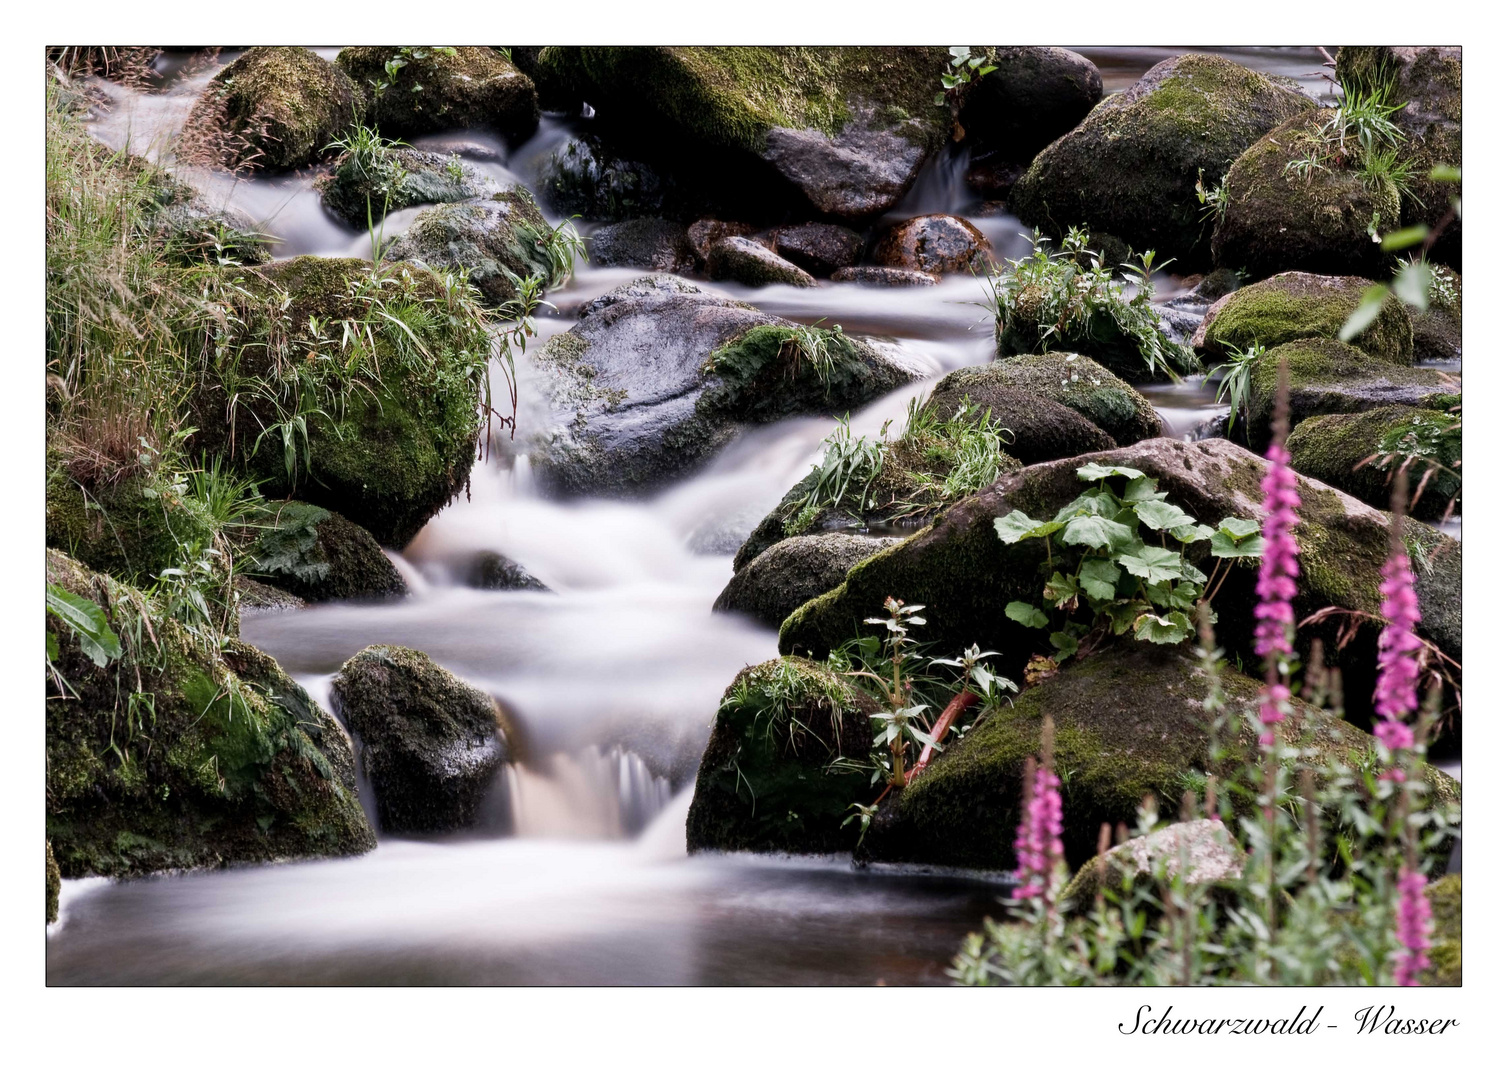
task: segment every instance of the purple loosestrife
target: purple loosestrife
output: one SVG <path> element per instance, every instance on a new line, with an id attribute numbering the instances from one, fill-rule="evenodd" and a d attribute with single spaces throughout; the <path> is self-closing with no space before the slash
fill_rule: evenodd
<path id="1" fill-rule="evenodd" d="M 1406 720 L 1418 707 L 1416 688 L 1419 672 L 1418 653 L 1422 643 L 1413 630 L 1420 617 L 1411 563 L 1401 541 L 1401 506 L 1395 505 L 1390 554 L 1383 571 L 1381 586 L 1381 614 L 1386 624 L 1379 638 L 1379 676 L 1374 695 L 1375 710 L 1381 719 L 1373 731 L 1381 743 L 1394 753 L 1414 747 L 1414 733 Z"/>
<path id="2" fill-rule="evenodd" d="M 1429 967 L 1428 953 L 1432 916 L 1429 900 L 1425 894 L 1426 876 L 1416 869 L 1408 868 L 1400 873 L 1397 886 L 1396 933 L 1400 948 L 1393 954 L 1395 982 L 1401 986 L 1419 986 L 1417 974 Z"/>
<path id="3" fill-rule="evenodd" d="M 1259 600 L 1254 610 L 1257 621 L 1254 651 L 1267 660 L 1267 687 L 1260 702 L 1261 745 L 1270 746 L 1275 742 L 1275 730 L 1287 712 L 1288 688 L 1279 682 L 1279 662 L 1292 656 L 1293 612 L 1292 601 L 1297 592 L 1298 546 L 1292 530 L 1299 520 L 1297 510 L 1300 504 L 1296 474 L 1291 470 L 1286 444 L 1288 421 L 1288 385 L 1286 361 L 1280 359 L 1272 425 L 1272 440 L 1266 455 L 1270 464 L 1262 483 L 1265 517 L 1263 524 L 1264 549 L 1256 588 Z"/>
<path id="4" fill-rule="evenodd" d="M 1049 900 L 1053 876 L 1063 855 L 1061 839 L 1062 825 L 1062 808 L 1058 779 L 1052 767 L 1052 721 L 1047 717 L 1043 730 L 1043 765 L 1028 757 L 1024 779 L 1022 819 L 1018 825 L 1015 847 L 1020 884 L 1013 890 L 1013 900 L 1038 898 Z"/>

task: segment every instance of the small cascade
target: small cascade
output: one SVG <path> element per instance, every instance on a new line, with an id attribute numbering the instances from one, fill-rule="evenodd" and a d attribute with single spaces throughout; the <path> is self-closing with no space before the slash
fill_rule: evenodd
<path id="1" fill-rule="evenodd" d="M 503 777 L 515 836 L 536 838 L 617 839 L 636 835 L 671 802 L 670 781 L 654 776 L 640 756 L 615 746 L 606 751 L 592 745 L 574 754 L 552 754 L 539 769 L 526 765 L 507 765 Z"/>

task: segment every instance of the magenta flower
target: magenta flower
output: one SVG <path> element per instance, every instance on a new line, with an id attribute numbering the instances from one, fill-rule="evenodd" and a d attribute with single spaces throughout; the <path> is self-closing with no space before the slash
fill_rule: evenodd
<path id="1" fill-rule="evenodd" d="M 1015 848 L 1020 883 L 1013 892 L 1013 898 L 1019 900 L 1046 896 L 1051 877 L 1063 853 L 1061 841 L 1062 809 L 1058 778 L 1050 768 L 1040 767 L 1036 771 L 1032 793 L 1024 808 L 1023 819 L 1018 825 Z"/>
<path id="2" fill-rule="evenodd" d="M 1384 570 L 1380 590 L 1382 594 L 1381 613 L 1386 623 L 1379 639 L 1379 677 L 1374 696 L 1376 711 L 1383 720 L 1374 727 L 1374 735 L 1393 752 L 1413 748 L 1415 735 L 1404 719 L 1418 708 L 1416 685 L 1419 673 L 1418 654 L 1421 643 L 1413 631 L 1419 614 L 1409 556 L 1396 543 Z"/>
<path id="3" fill-rule="evenodd" d="M 1404 870 L 1399 876 L 1397 889 L 1396 932 L 1400 948 L 1393 954 L 1395 981 L 1400 986 L 1418 986 L 1417 974 L 1430 966 L 1427 954 L 1432 926 L 1432 915 L 1429 901 L 1424 891 L 1426 882 L 1425 875 L 1415 870 Z"/>
<path id="4" fill-rule="evenodd" d="M 1256 618 L 1255 652 L 1268 660 L 1270 675 L 1275 676 L 1277 661 L 1291 655 L 1294 615 L 1291 601 L 1297 593 L 1298 545 L 1292 530 L 1299 520 L 1297 510 L 1300 504 L 1296 475 L 1289 466 L 1289 455 L 1282 440 L 1276 437 L 1266 453 L 1270 466 L 1262 483 L 1266 516 L 1263 522 L 1264 549 L 1256 588 L 1259 600 L 1254 610 Z M 1275 740 L 1275 728 L 1286 713 L 1287 689 L 1272 678 L 1262 698 L 1260 712 L 1262 746 L 1271 746 Z"/>

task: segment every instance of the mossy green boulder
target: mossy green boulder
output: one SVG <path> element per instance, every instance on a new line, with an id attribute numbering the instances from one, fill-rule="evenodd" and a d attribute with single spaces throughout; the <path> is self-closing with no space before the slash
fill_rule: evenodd
<path id="1" fill-rule="evenodd" d="M 302 857 L 358 854 L 376 843 L 357 799 L 351 745 L 342 729 L 267 655 L 235 639 L 215 649 L 164 613 L 150 597 L 51 549 L 47 554 L 47 582 L 100 605 L 123 645 L 124 655 L 99 668 L 83 651 L 71 630 L 49 613 L 46 628 L 58 641 L 58 658 L 46 672 L 47 834 L 63 877 L 126 875 Z"/>
<path id="2" fill-rule="evenodd" d="M 945 377 L 934 389 L 934 398 L 948 400 L 958 394 L 968 394 L 973 401 L 988 405 L 990 396 L 1000 389 L 1031 394 L 1073 410 L 1122 446 L 1161 435 L 1163 422 L 1147 400 L 1132 386 L 1086 355 L 1068 352 L 1006 356 L 986 364 L 961 368 Z M 1095 449 L 1099 441 L 1088 431 L 1081 432 L 1089 441 L 1074 453 Z"/>
<path id="3" fill-rule="evenodd" d="M 365 115 L 366 102 L 359 87 L 346 73 L 305 47 L 259 46 L 249 49 L 212 78 L 186 120 L 180 148 L 180 158 L 204 160 L 234 168 L 285 170 L 307 166 L 324 155 L 329 144 Z"/>
<path id="4" fill-rule="evenodd" d="M 1159 62 L 1127 90 L 1106 98 L 1076 127 L 1043 150 L 1012 191 L 1011 203 L 1024 222 L 1058 235 L 1081 224 L 1119 237 L 1137 249 L 1154 248 L 1162 258 L 1175 257 L 1186 271 L 1210 266 L 1208 235 L 1194 191 L 1202 171 L 1207 184 L 1219 179 L 1241 153 L 1281 122 L 1316 106 L 1298 91 L 1222 57 L 1190 53 Z"/>
<path id="5" fill-rule="evenodd" d="M 1458 873 L 1445 876 L 1427 887 L 1426 894 L 1430 904 L 1434 930 L 1431 938 L 1433 945 L 1428 954 L 1429 967 L 1420 974 L 1421 985 L 1444 986 L 1461 986 L 1462 980 L 1462 876 Z"/>
<path id="6" fill-rule="evenodd" d="M 290 501 L 270 505 L 266 517 L 256 523 L 255 535 L 248 545 L 250 558 L 243 567 L 273 587 L 307 602 L 399 598 L 408 591 L 401 575 L 369 532 L 337 513 L 305 503 Z"/>
<path id="7" fill-rule="evenodd" d="M 968 85 L 960 111 L 960 122 L 973 146 L 1013 162 L 1029 162 L 1035 154 L 1082 121 L 1103 96 L 1102 76 L 1094 63 L 1082 55 L 1059 47 L 994 47 L 992 64 L 996 69 Z"/>
<path id="8" fill-rule="evenodd" d="M 777 628 L 798 607 L 841 583 L 852 566 L 895 542 L 895 538 L 827 532 L 814 535 L 799 535 L 777 540 L 739 568 L 713 604 L 713 611 L 742 612 L 773 628 Z"/>
<path id="9" fill-rule="evenodd" d="M 1358 306 L 1364 293 L 1375 283 L 1367 278 L 1319 275 L 1291 270 L 1237 290 L 1213 304 L 1195 335 L 1192 345 L 1224 360 L 1228 348 L 1242 353 L 1255 345 L 1271 348 L 1301 338 L 1338 338 L 1339 332 Z M 1380 360 L 1397 365 L 1411 365 L 1414 352 L 1412 332 L 1403 303 L 1390 293 L 1372 324 L 1349 344 Z"/>
<path id="10" fill-rule="evenodd" d="M 1402 195 L 1389 179 L 1370 187 L 1351 164 L 1330 162 L 1306 173 L 1289 165 L 1321 145 L 1320 127 L 1334 114 L 1327 110 L 1317 114 L 1305 113 L 1278 126 L 1239 156 L 1224 179 L 1227 204 L 1213 231 L 1212 252 L 1216 266 L 1240 267 L 1250 278 L 1263 279 L 1284 271 L 1383 278 L 1390 276 L 1393 258 L 1372 238 L 1398 229 Z"/>
<path id="11" fill-rule="evenodd" d="M 1421 519 L 1438 521 L 1449 506 L 1460 506 L 1461 425 L 1459 415 L 1393 404 L 1358 414 L 1321 415 L 1304 420 L 1294 428 L 1287 443 L 1295 470 L 1325 482 L 1381 510 L 1390 508 L 1393 484 L 1389 478 L 1405 458 L 1416 457 L 1443 465 L 1419 488 L 1434 466 L 1418 459 L 1408 470 L 1411 503 L 1409 513 Z M 1366 461 L 1381 455 L 1394 455 L 1391 460 Z"/>
<path id="12" fill-rule="evenodd" d="M 489 303 L 499 306 L 517 298 L 518 291 L 515 279 L 538 275 L 548 284 L 552 269 L 548 255 L 539 244 L 550 230 L 531 194 L 522 185 L 514 185 L 479 201 L 436 205 L 422 209 L 388 251 L 389 258 L 422 263 L 439 272 L 465 270 L 471 282 Z"/>
<path id="13" fill-rule="evenodd" d="M 501 51 L 490 47 L 406 47 L 368 46 L 342 48 L 335 63 L 359 85 L 368 98 L 371 121 L 388 137 L 415 135 L 461 128 L 488 128 L 514 139 L 532 134 L 538 122 L 539 108 L 535 85 Z M 387 66 L 391 62 L 401 63 L 391 81 Z"/>
<path id="14" fill-rule="evenodd" d="M 854 804 L 870 798 L 868 758 L 873 736 L 869 714 L 879 706 L 824 666 L 785 657 L 744 669 L 729 688 L 714 719 L 711 737 L 701 761 L 686 825 L 687 850 L 827 853 L 851 850 L 858 837 L 858 824 L 843 825 Z M 841 757 L 860 767 L 844 767 Z"/>
<path id="15" fill-rule="evenodd" d="M 403 147 L 385 151 L 374 161 L 366 161 L 350 153 L 343 154 L 329 174 L 316 181 L 323 205 L 340 219 L 361 230 L 381 221 L 384 214 L 415 205 L 463 202 L 491 197 L 499 191 L 498 182 L 456 154 L 448 155 Z"/>
<path id="16" fill-rule="evenodd" d="M 988 409 L 992 418 L 1002 425 L 1001 441 L 1005 450 L 1024 464 L 1033 464 L 1116 447 L 1115 440 L 1082 413 L 1050 397 L 1015 386 L 977 367 L 965 367 L 950 374 L 938 383 L 926 403 L 941 415 L 950 415 L 967 401 L 982 410 Z"/>

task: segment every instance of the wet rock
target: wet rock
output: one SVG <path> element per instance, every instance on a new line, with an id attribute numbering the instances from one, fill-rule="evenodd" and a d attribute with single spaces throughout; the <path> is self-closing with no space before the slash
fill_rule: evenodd
<path id="1" fill-rule="evenodd" d="M 1193 291 L 1196 296 L 1207 301 L 1217 300 L 1241 287 L 1242 281 L 1241 275 L 1234 271 L 1226 268 L 1218 268 L 1203 276 Z"/>
<path id="2" fill-rule="evenodd" d="M 995 70 L 972 84 L 960 110 L 960 122 L 974 146 L 1008 155 L 1014 161 L 1026 163 L 1051 142 L 1076 127 L 1100 101 L 1103 93 L 1101 75 L 1092 61 L 1067 49 L 1046 47 L 996 47 Z"/>
<path id="3" fill-rule="evenodd" d="M 726 237 L 750 236 L 757 231 L 754 226 L 746 223 L 711 219 L 700 219 L 692 224 L 687 231 L 689 240 L 701 259 L 705 262 L 710 256 L 713 245 Z"/>
<path id="4" fill-rule="evenodd" d="M 232 584 L 236 591 L 241 612 L 254 611 L 279 611 L 298 610 L 306 607 L 307 603 L 301 598 L 267 583 L 242 575 L 235 575 Z"/>
<path id="5" fill-rule="evenodd" d="M 322 203 L 331 213 L 356 228 L 365 230 L 370 223 L 380 222 L 384 214 L 415 205 L 464 202 L 490 198 L 501 190 L 496 181 L 454 153 L 447 154 L 401 148 L 386 152 L 375 165 L 359 161 L 349 153 L 338 159 L 332 173 L 318 181 Z"/>
<path id="6" fill-rule="evenodd" d="M 747 285 L 784 284 L 802 287 L 815 287 L 816 281 L 805 271 L 754 240 L 746 237 L 729 236 L 719 240 L 711 246 L 707 263 L 708 274 L 715 280 L 733 280 Z"/>
<path id="7" fill-rule="evenodd" d="M 564 142 L 541 167 L 536 189 L 542 202 L 558 216 L 578 215 L 587 220 L 614 222 L 640 217 L 672 217 L 683 219 L 688 208 L 705 202 L 687 184 L 658 165 L 643 161 L 589 131 Z"/>
<path id="8" fill-rule="evenodd" d="M 1187 346 L 1197 332 L 1207 311 L 1207 305 L 1201 301 L 1191 298 L 1187 300 L 1175 300 L 1165 304 L 1153 304 L 1150 309 L 1158 316 L 1158 330 L 1165 338 L 1176 344 Z"/>
<path id="9" fill-rule="evenodd" d="M 388 253 L 389 259 L 417 261 L 437 270 L 465 268 L 485 299 L 492 304 L 502 304 L 518 296 L 510 274 L 521 278 L 537 274 L 548 280 L 552 269 L 548 258 L 536 243 L 550 230 L 528 190 L 520 185 L 493 194 L 486 201 L 436 205 L 420 211 L 407 230 L 393 244 Z"/>
<path id="10" fill-rule="evenodd" d="M 775 230 L 773 236 L 774 249 L 777 254 L 816 276 L 831 276 L 834 271 L 851 266 L 857 262 L 863 250 L 864 242 L 862 236 L 850 229 L 832 224 L 811 223 L 802 225 L 781 227 Z"/>
<path id="11" fill-rule="evenodd" d="M 1228 202 L 1213 231 L 1212 252 L 1217 265 L 1240 267 L 1256 279 L 1287 271 L 1383 278 L 1388 276 L 1394 258 L 1372 239 L 1372 232 L 1384 235 L 1398 228 L 1401 197 L 1397 188 L 1385 178 L 1378 189 L 1365 183 L 1352 162 L 1330 163 L 1305 174 L 1288 166 L 1319 144 L 1321 126 L 1334 115 L 1329 109 L 1291 119 L 1261 138 L 1236 159 L 1224 181 Z"/>
<path id="12" fill-rule="evenodd" d="M 344 48 L 335 61 L 368 95 L 370 119 L 386 136 L 406 136 L 464 128 L 490 128 L 510 138 L 521 138 L 535 131 L 540 111 L 534 84 L 495 47 L 459 47 L 455 48 L 372 46 Z M 375 94 L 372 84 L 389 82 L 385 66 L 394 59 L 406 61 L 383 93 Z"/>
<path id="13" fill-rule="evenodd" d="M 967 401 L 990 410 L 991 417 L 1003 425 L 1002 443 L 1011 454 L 1025 464 L 1034 464 L 1116 447 L 1114 439 L 1079 412 L 1050 398 L 1012 385 L 981 368 L 967 367 L 949 374 L 934 389 L 927 404 L 935 405 L 941 415 L 951 414 Z"/>
<path id="14" fill-rule="evenodd" d="M 984 272 L 989 269 L 994 252 L 985 236 L 968 221 L 951 215 L 936 214 L 915 217 L 894 225 L 882 233 L 875 246 L 874 257 L 881 264 L 930 274 Z"/>
<path id="15" fill-rule="evenodd" d="M 269 260 L 271 237 L 247 214 L 225 203 L 214 200 L 190 186 L 170 179 L 164 186 L 164 196 L 149 220 L 148 226 L 165 248 L 170 259 L 187 264 L 208 262 L 216 265 L 223 259 L 247 266 L 263 264 Z"/>
<path id="16" fill-rule="evenodd" d="M 550 592 L 549 588 L 528 572 L 518 563 L 496 552 L 485 551 L 480 554 L 471 567 L 468 583 L 474 588 L 500 591 L 527 590 Z"/>
<path id="17" fill-rule="evenodd" d="M 1224 357 L 1227 347 L 1241 352 L 1257 344 L 1269 348 L 1302 338 L 1322 337 L 1335 338 L 1358 305 L 1363 293 L 1374 284 L 1371 280 L 1357 277 L 1323 276 L 1296 271 L 1282 273 L 1235 291 L 1211 306 L 1191 344 L 1194 348 Z M 1366 353 L 1392 364 L 1408 365 L 1413 355 L 1412 335 L 1403 303 L 1390 294 L 1374 322 L 1351 343 Z"/>
<path id="18" fill-rule="evenodd" d="M 937 285 L 940 281 L 935 276 L 924 272 L 890 267 L 866 266 L 850 266 L 832 273 L 832 281 L 883 287 L 908 287 Z"/>
<path id="19" fill-rule="evenodd" d="M 250 571 L 277 589 L 309 602 L 389 599 L 404 596 L 408 591 L 401 575 L 369 532 L 337 513 L 304 503 L 291 501 L 271 506 L 271 516 L 259 524 L 249 563 Z"/>
<path id="20" fill-rule="evenodd" d="M 576 317 L 580 320 L 599 313 L 614 305 L 634 300 L 663 299 L 681 296 L 698 296 L 728 299 L 725 295 L 710 288 L 670 274 L 654 274 L 638 278 L 619 286 L 607 293 L 584 302 L 577 310 Z"/>
<path id="21" fill-rule="evenodd" d="M 484 796 L 510 755 L 500 710 L 489 696 L 437 665 L 422 652 L 394 645 L 373 645 L 345 662 L 331 685 L 331 704 L 342 723 L 360 742 L 361 765 L 375 797 L 380 829 L 385 833 L 426 835 L 448 833 L 474 826 Z"/>
<path id="22" fill-rule="evenodd" d="M 1007 357 L 953 372 L 938 384 L 935 394 L 968 393 L 971 399 L 987 405 L 997 389 L 1035 395 L 1072 410 L 1122 446 L 1158 436 L 1162 430 L 1162 421 L 1148 401 L 1134 388 L 1085 355 L 1055 352 Z M 1099 440 L 1080 427 L 1065 432 L 1094 440 L 1079 452 L 1094 449 Z"/>
<path id="23" fill-rule="evenodd" d="M 793 610 L 840 583 L 854 564 L 896 542 L 895 538 L 826 533 L 821 535 L 790 537 L 772 545 L 738 571 L 714 603 L 713 610 L 743 612 L 776 629 Z"/>
<path id="24" fill-rule="evenodd" d="M 1092 907 L 1103 888 L 1129 898 L 1137 889 L 1178 879 L 1186 886 L 1211 885 L 1238 880 L 1242 876 L 1246 856 L 1223 823 L 1217 820 L 1197 820 L 1175 823 L 1147 835 L 1135 837 L 1085 862 L 1064 890 L 1063 901 L 1081 910 Z"/>
<path id="25" fill-rule="evenodd" d="M 1287 443 L 1295 470 L 1338 488 L 1375 507 L 1386 510 L 1391 507 L 1392 475 L 1404 458 L 1415 454 L 1444 466 L 1432 476 L 1408 512 L 1422 520 L 1439 521 L 1449 506 L 1458 506 L 1461 494 L 1460 463 L 1462 459 L 1460 416 L 1434 410 L 1392 405 L 1357 414 L 1321 415 L 1303 421 L 1294 428 Z M 1419 460 L 1408 469 L 1410 500 L 1414 497 L 1431 466 Z M 1386 452 L 1397 455 L 1393 461 L 1365 461 Z"/>
<path id="26" fill-rule="evenodd" d="M 1303 94 L 1219 56 L 1186 54 L 1159 63 L 1127 90 L 1104 99 L 1076 128 L 1042 151 L 1013 190 L 1012 201 L 1024 222 L 1057 231 L 1082 223 L 1119 236 L 1138 249 L 1153 248 L 1161 258 L 1175 257 L 1190 270 L 1209 265 L 1208 238 L 1193 191 L 1202 169 L 1207 182 L 1219 178 L 1233 160 L 1277 124 L 1316 106 Z"/>
<path id="27" fill-rule="evenodd" d="M 248 50 L 211 79 L 184 123 L 179 160 L 219 164 L 227 167 L 278 170 L 304 167 L 324 155 L 327 145 L 364 117 L 365 109 L 361 88 L 343 71 L 306 48 L 257 46 Z"/>
<path id="28" fill-rule="evenodd" d="M 699 260 L 683 226 L 658 218 L 637 218 L 599 228 L 589 239 L 590 260 L 600 266 L 627 266 L 678 274 L 694 271 Z"/>
<path id="29" fill-rule="evenodd" d="M 1027 166 L 1002 153 L 977 158 L 971 161 L 964 180 L 972 190 L 990 200 L 1002 201 L 998 212 L 1003 213 L 1008 211 L 1007 201 L 1015 185 L 1026 172 Z"/>
<path id="30" fill-rule="evenodd" d="M 233 638 L 216 649 L 163 610 L 157 600 L 52 550 L 47 551 L 47 581 L 102 606 L 126 653 L 100 667 L 84 654 L 73 631 L 49 614 L 46 627 L 58 644 L 57 672 L 73 693 L 58 695 L 50 669 L 46 675 L 47 833 L 62 876 L 125 875 L 286 859 L 357 854 L 376 844 L 357 799 L 352 750 L 343 730 L 267 655 Z M 149 619 L 153 633 L 135 640 L 125 619 Z M 145 727 L 138 692 L 151 700 L 150 720 Z"/>

